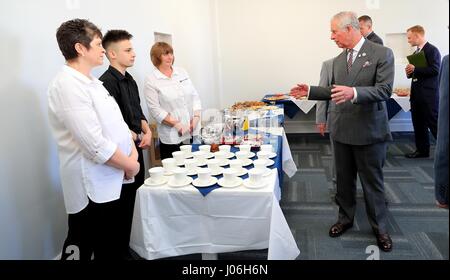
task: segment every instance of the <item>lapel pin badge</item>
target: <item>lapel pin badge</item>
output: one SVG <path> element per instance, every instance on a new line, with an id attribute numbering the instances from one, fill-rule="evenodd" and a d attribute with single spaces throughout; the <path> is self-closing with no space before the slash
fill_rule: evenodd
<path id="1" fill-rule="evenodd" d="M 366 55 L 366 53 L 363 53 L 362 56 L 365 57 Z"/>

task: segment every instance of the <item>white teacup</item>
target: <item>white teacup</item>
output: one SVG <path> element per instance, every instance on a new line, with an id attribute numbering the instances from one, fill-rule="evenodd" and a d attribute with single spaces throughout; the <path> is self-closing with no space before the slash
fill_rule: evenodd
<path id="1" fill-rule="evenodd" d="M 185 157 L 185 152 L 181 151 L 177 151 L 172 153 L 173 158 L 175 159 L 178 164 L 180 164 L 184 163 Z"/>
<path id="2" fill-rule="evenodd" d="M 211 169 L 207 168 L 200 168 L 198 171 L 198 181 L 201 183 L 206 183 L 210 182 L 211 178 Z"/>
<path id="3" fill-rule="evenodd" d="M 267 160 L 265 159 L 258 159 L 253 161 L 254 169 L 263 170 L 265 170 L 267 162 Z"/>
<path id="4" fill-rule="evenodd" d="M 189 156 L 191 156 L 192 152 L 192 145 L 183 145 L 181 146 L 180 147 L 180 151 L 184 152 L 186 157 Z"/>
<path id="5" fill-rule="evenodd" d="M 249 154 L 251 151 L 251 146 L 249 145 L 240 145 L 239 148 L 240 151 L 245 152 L 247 153 L 245 154 Z"/>
<path id="6" fill-rule="evenodd" d="M 207 165 L 209 169 L 213 172 L 219 170 L 220 168 L 220 162 L 221 164 L 220 160 L 216 159 L 211 159 L 207 161 Z"/>
<path id="7" fill-rule="evenodd" d="M 229 145 L 223 145 L 219 146 L 219 151 L 222 151 L 228 154 L 231 152 L 231 146 Z"/>
<path id="8" fill-rule="evenodd" d="M 203 145 L 199 146 L 199 151 L 201 151 L 205 153 L 205 154 L 209 154 L 211 151 L 211 146 L 209 145 Z"/>
<path id="9" fill-rule="evenodd" d="M 159 183 L 163 181 L 164 179 L 164 168 L 162 167 L 155 167 L 148 170 L 149 172 L 150 177 L 152 182 Z"/>
<path id="10" fill-rule="evenodd" d="M 227 153 L 222 151 L 217 151 L 219 152 L 214 153 L 215 158 L 222 162 L 222 161 L 226 159 Z"/>
<path id="11" fill-rule="evenodd" d="M 195 171 L 197 167 L 198 162 L 197 159 L 186 159 L 185 162 L 185 168 L 189 171 Z"/>
<path id="12" fill-rule="evenodd" d="M 260 151 L 272 153 L 273 151 L 273 146 L 269 144 L 264 144 L 266 145 L 261 145 L 260 150 Z"/>
<path id="13" fill-rule="evenodd" d="M 187 170 L 184 168 L 177 168 L 173 171 L 174 175 L 174 178 L 176 182 L 177 183 L 181 183 L 186 181 L 188 177 L 187 176 Z"/>
<path id="14" fill-rule="evenodd" d="M 239 171 L 243 168 L 242 167 L 243 162 L 241 160 L 237 159 L 236 160 L 232 160 L 229 162 L 230 166 L 230 168 L 236 170 L 234 171 Z"/>
<path id="15" fill-rule="evenodd" d="M 259 169 L 257 169 L 255 168 L 248 171 L 249 176 L 249 180 L 252 184 L 257 185 L 262 183 L 263 181 L 263 175 L 264 171 Z"/>
<path id="16" fill-rule="evenodd" d="M 172 158 L 166 158 L 161 161 L 164 168 L 166 172 L 171 172 L 178 167 L 176 165 L 176 160 Z"/>
<path id="17" fill-rule="evenodd" d="M 231 169 L 225 169 L 223 172 L 223 177 L 225 182 L 231 184 L 236 182 L 237 178 L 237 172 L 233 169 L 229 168 Z"/>
<path id="18" fill-rule="evenodd" d="M 265 151 L 261 151 L 257 153 L 258 159 L 263 159 L 268 160 L 271 154 L 270 152 Z"/>
<path id="19" fill-rule="evenodd" d="M 249 155 L 249 153 L 243 151 L 239 151 L 235 153 L 237 159 L 244 160 L 248 159 Z"/>

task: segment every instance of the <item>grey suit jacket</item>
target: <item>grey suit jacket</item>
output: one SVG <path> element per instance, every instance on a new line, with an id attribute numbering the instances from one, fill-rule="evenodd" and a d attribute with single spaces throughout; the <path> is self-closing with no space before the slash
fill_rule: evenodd
<path id="1" fill-rule="evenodd" d="M 372 33 L 368 35 L 366 39 L 367 39 L 375 43 L 382 45 L 384 45 L 383 42 L 383 40 L 374 32 L 372 32 Z"/>
<path id="2" fill-rule="evenodd" d="M 392 50 L 369 41 L 366 39 L 354 62 L 350 73 L 347 73 L 347 55 L 344 50 L 339 56 L 334 59 L 333 68 L 333 84 L 355 87 L 357 91 L 357 100 L 353 103 L 349 101 L 343 104 L 337 105 L 333 102 L 330 102 L 330 115 L 329 126 L 332 139 L 341 143 L 353 145 L 368 145 L 392 140 L 388 122 L 388 116 L 385 101 L 390 98 L 392 91 L 395 71 L 394 62 L 394 56 Z M 327 100 L 331 99 L 331 88 L 310 86 L 309 100 Z"/>
<path id="3" fill-rule="evenodd" d="M 329 59 L 331 60 L 324 61 L 322 65 L 320 76 L 319 86 L 323 87 L 327 87 L 331 86 L 331 84 L 333 76 L 333 60 L 335 59 Z M 319 101 L 316 106 L 316 124 L 325 123 L 327 123 L 329 110 L 329 101 Z"/>

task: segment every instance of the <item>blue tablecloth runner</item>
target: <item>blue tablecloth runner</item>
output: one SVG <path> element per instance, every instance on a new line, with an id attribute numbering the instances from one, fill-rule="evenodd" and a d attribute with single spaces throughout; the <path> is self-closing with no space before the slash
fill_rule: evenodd
<path id="1" fill-rule="evenodd" d="M 278 135 L 277 148 L 277 157 L 273 159 L 275 163 L 268 168 L 272 169 L 277 168 L 279 179 L 280 187 L 283 181 L 282 160 L 282 137 Z M 204 196 L 208 195 L 212 191 L 216 189 L 222 187 L 217 184 L 209 187 L 200 188 L 193 186 L 198 189 L 200 193 Z M 194 152 L 199 150 L 199 144 L 192 144 L 192 151 Z M 231 152 L 236 153 L 239 149 L 233 146 L 231 148 Z M 255 152 L 255 155 L 259 150 L 259 148 L 252 148 L 252 152 Z M 254 168 L 253 164 L 245 167 L 248 170 Z M 246 175 L 240 176 L 240 178 L 245 179 L 249 178 L 247 173 Z M 223 177 L 223 175 L 219 175 L 217 176 L 213 176 L 219 179 Z M 195 175 L 196 176 L 191 176 L 194 180 L 199 176 Z M 256 155 L 252 160 L 256 159 L 257 157 Z M 225 166 L 224 168 L 229 168 L 229 166 Z M 230 159 L 237 159 L 234 157 Z"/>
<path id="2" fill-rule="evenodd" d="M 295 117 L 295 116 L 300 110 L 298 106 L 296 104 L 289 100 L 269 101 L 265 98 L 276 96 L 271 94 L 270 94 L 264 96 L 263 101 L 267 103 L 273 104 L 274 103 L 277 105 L 283 105 L 285 114 L 291 119 Z M 386 104 L 388 115 L 388 119 L 391 120 L 398 112 L 402 110 L 401 106 L 392 98 L 388 100 L 387 99 Z"/>

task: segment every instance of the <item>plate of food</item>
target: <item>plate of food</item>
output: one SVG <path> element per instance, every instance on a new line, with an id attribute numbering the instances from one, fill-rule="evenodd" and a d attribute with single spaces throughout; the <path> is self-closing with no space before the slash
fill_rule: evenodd
<path id="1" fill-rule="evenodd" d="M 393 92 L 398 96 L 401 97 L 405 97 L 410 95 L 410 89 L 408 88 L 395 88 Z"/>
<path id="2" fill-rule="evenodd" d="M 289 96 L 281 93 L 277 94 L 276 94 L 272 96 L 266 97 L 265 96 L 264 100 L 269 101 L 275 101 L 288 100 L 289 98 Z"/>

